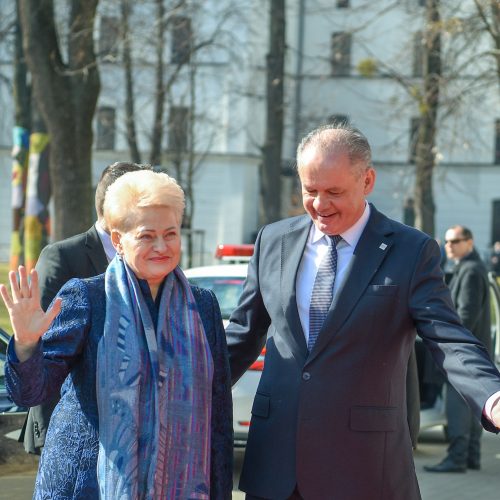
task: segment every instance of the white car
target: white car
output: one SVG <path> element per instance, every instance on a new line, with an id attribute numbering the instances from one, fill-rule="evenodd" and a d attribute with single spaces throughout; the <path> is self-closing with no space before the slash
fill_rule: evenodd
<path id="1" fill-rule="evenodd" d="M 238 303 L 247 273 L 247 264 L 222 264 L 217 265 L 193 268 L 184 271 L 186 276 L 191 283 L 200 287 L 210 289 L 215 293 L 219 303 L 224 324 L 226 327 L 231 313 Z M 253 401 L 263 368 L 264 356 L 262 355 L 249 369 L 232 388 L 233 406 L 233 412 L 234 442 L 235 446 L 245 446 L 247 439 Z"/>

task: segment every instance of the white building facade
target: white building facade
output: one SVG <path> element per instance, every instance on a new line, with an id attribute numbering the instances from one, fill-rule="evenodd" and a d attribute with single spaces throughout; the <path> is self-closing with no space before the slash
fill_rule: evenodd
<path id="1" fill-rule="evenodd" d="M 174 73 L 179 52 L 178 19 L 189 20 L 181 35 L 190 39 L 191 46 L 204 45 L 192 53 L 168 90 L 165 109 L 165 132 L 161 165 L 172 171 L 173 148 L 180 140 L 184 166 L 190 156 L 194 166 L 194 215 L 192 228 L 204 235 L 196 249 L 195 263 L 211 263 L 216 244 L 251 242 L 258 228 L 260 148 L 265 138 L 265 65 L 268 48 L 269 2 L 264 0 L 214 0 L 195 3 L 169 14 L 165 42 L 165 82 Z M 378 181 L 370 200 L 387 215 L 403 221 L 404 207 L 413 192 L 414 168 L 411 162 L 412 129 L 418 116 L 417 104 L 407 89 L 421 84 L 418 43 L 425 21 L 423 0 L 377 0 L 288 0 L 286 22 L 287 44 L 285 71 L 285 122 L 283 152 L 284 164 L 292 165 L 298 139 L 309 130 L 334 119 L 347 120 L 364 132 L 372 146 Z M 442 12 L 449 25 L 450 33 L 443 36 L 446 82 L 443 88 L 437 147 L 439 162 L 434 174 L 434 192 L 436 207 L 436 237 L 442 237 L 448 226 L 461 223 L 473 230 L 478 248 L 484 254 L 493 241 L 500 238 L 500 102 L 498 81 L 474 83 L 478 74 L 492 72 L 494 63 L 485 56 L 468 57 L 485 51 L 489 39 L 478 39 L 478 45 L 454 52 L 460 39 L 458 30 L 468 28 L 464 20 L 473 13 L 474 0 L 456 0 L 454 12 Z M 95 121 L 94 182 L 106 164 L 130 159 L 125 134 L 125 87 L 120 43 L 113 44 L 120 23 L 118 1 L 101 0 L 96 27 L 96 43 L 101 55 L 100 70 L 102 87 Z M 154 111 L 155 55 L 155 14 L 152 1 L 142 0 L 134 5 L 132 42 L 136 112 L 136 124 L 143 162 L 147 162 Z M 10 234 L 10 167 L 9 152 L 13 113 L 6 86 L 2 86 L 0 127 L 0 260 L 7 260 Z M 285 216 L 294 185 L 285 177 Z M 454 67 L 464 65 L 459 78 L 451 78 Z"/>

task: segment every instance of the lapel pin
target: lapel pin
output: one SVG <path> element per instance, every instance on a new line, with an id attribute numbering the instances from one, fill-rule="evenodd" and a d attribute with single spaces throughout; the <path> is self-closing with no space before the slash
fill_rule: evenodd
<path id="1" fill-rule="evenodd" d="M 381 250 L 385 250 L 387 248 L 387 244 L 383 243 L 381 243 L 379 247 Z"/>

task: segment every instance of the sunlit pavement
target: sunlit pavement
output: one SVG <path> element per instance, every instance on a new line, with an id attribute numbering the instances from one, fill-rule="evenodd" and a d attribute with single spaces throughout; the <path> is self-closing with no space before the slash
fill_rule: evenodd
<path id="1" fill-rule="evenodd" d="M 423 470 L 424 465 L 437 463 L 445 456 L 447 445 L 444 440 L 443 430 L 440 426 L 422 432 L 418 447 L 414 454 L 415 467 L 423 500 L 500 500 L 500 437 L 484 431 L 482 439 L 482 469 L 478 471 L 469 471 L 462 474 L 450 473 L 444 474 L 428 473 Z M 236 489 L 244 451 L 235 450 L 235 465 L 234 484 Z M 244 500 L 244 494 L 240 492 L 233 492 L 233 500 Z M 356 500 L 368 500 L 366 499 L 352 499 Z M 333 493 L 331 499 L 335 499 Z"/>
<path id="2" fill-rule="evenodd" d="M 500 436 L 487 432 L 483 432 L 482 443 L 482 467 L 480 471 L 473 471 L 469 470 L 465 473 L 430 473 L 423 470 L 424 465 L 437 463 L 445 456 L 447 445 L 444 441 L 442 428 L 435 428 L 422 433 L 418 448 L 414 454 L 415 466 L 423 500 L 496 500 L 500 498 Z"/>
<path id="3" fill-rule="evenodd" d="M 496 500 L 500 498 L 500 437 L 484 432 L 482 440 L 482 469 L 478 471 L 469 471 L 463 474 L 450 473 L 446 474 L 436 474 L 423 471 L 423 465 L 436 463 L 444 457 L 447 446 L 443 438 L 442 428 L 435 428 L 422 433 L 419 445 L 414 455 L 415 459 L 415 465 L 423 500 Z M 34 473 L 0 477 L 0 500 L 28 500 L 32 498 Z M 244 451 L 238 448 L 235 452 L 235 462 L 234 485 L 237 487 Z M 244 494 L 238 491 L 233 491 L 233 500 L 244 500 Z"/>

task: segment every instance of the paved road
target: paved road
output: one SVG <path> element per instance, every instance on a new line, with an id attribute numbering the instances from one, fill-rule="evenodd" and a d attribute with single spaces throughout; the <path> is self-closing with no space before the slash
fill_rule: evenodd
<path id="1" fill-rule="evenodd" d="M 464 474 L 450 473 L 444 474 L 423 472 L 423 465 L 437 463 L 445 456 L 446 446 L 441 429 L 437 428 L 424 433 L 421 439 L 417 450 L 414 455 L 415 465 L 423 500 L 498 500 L 500 496 L 500 437 L 487 432 L 483 433 L 482 442 L 482 467 L 480 471 L 469 471 Z"/>
<path id="2" fill-rule="evenodd" d="M 423 471 L 423 465 L 437 463 L 445 455 L 446 445 L 442 437 L 442 431 L 437 428 L 425 432 L 421 437 L 418 449 L 414 454 L 416 469 L 423 500 L 498 500 L 500 496 L 500 437 L 489 433 L 485 433 L 482 440 L 483 448 L 483 462 L 481 471 L 469 471 L 464 474 L 431 474 Z M 34 477 L 34 473 L 0 477 L 0 500 L 27 500 L 31 499 Z M 235 468 L 234 483 L 237 487 L 243 456 L 243 450 L 235 450 Z M 238 491 L 233 491 L 233 500 L 244 500 L 244 494 Z M 369 500 L 367 499 L 352 499 L 356 500 Z"/>

